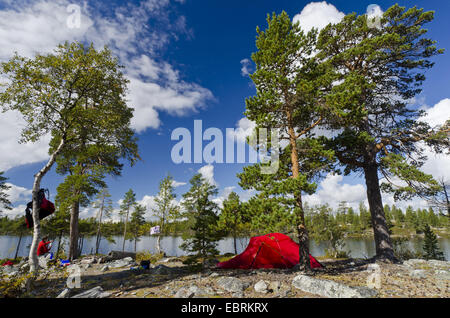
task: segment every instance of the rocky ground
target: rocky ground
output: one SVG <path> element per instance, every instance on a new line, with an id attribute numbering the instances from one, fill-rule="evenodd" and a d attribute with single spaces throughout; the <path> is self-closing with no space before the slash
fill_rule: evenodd
<path id="1" fill-rule="evenodd" d="M 221 270 L 212 266 L 202 270 L 196 270 L 183 264 L 179 258 L 164 258 L 155 263 L 147 270 L 141 269 L 131 257 L 99 264 L 99 260 L 93 256 L 87 256 L 68 267 L 61 267 L 48 265 L 46 269 L 42 269 L 37 280 L 27 286 L 26 280 L 18 281 L 16 293 L 12 296 L 46 298 L 64 297 L 127 298 L 180 298 L 197 297 L 220 298 L 288 298 L 329 297 L 435 297 L 446 298 L 450 297 L 450 262 L 438 261 L 412 260 L 406 261 L 402 264 L 371 264 L 364 260 L 323 260 L 324 268 L 307 275 L 294 269 L 288 270 L 273 269 L 269 270 Z M 0 269 L 0 277 L 4 282 L 16 280 L 27 272 L 28 264 L 23 263 L 13 266 L 6 266 Z M 76 288 L 78 269 L 80 274 L 80 288 Z M 67 288 L 68 283 L 73 285 L 71 289 Z"/>

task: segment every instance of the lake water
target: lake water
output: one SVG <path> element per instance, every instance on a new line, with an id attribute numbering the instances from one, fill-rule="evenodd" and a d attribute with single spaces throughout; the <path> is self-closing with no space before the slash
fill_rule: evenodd
<path id="1" fill-rule="evenodd" d="M 358 258 L 365 258 L 375 256 L 375 246 L 373 240 L 369 239 L 347 239 L 343 250 L 349 252 L 351 257 Z M 183 243 L 182 237 L 163 237 L 161 240 L 161 249 L 169 256 L 181 256 L 186 253 L 178 247 Z M 14 257 L 19 239 L 19 237 L 13 236 L 0 236 L 0 259 L 10 258 Z M 144 236 L 137 243 L 137 251 L 149 251 L 152 253 L 156 253 L 156 237 Z M 99 253 L 106 254 L 112 250 L 122 250 L 122 246 L 123 242 L 121 236 L 116 236 L 114 244 L 103 239 L 100 245 Z M 234 253 L 233 238 L 226 238 L 219 242 L 218 249 L 221 254 L 228 253 Z M 321 256 L 325 254 L 326 244 L 312 241 L 310 245 L 310 253 L 315 256 Z M 82 254 L 89 254 L 95 252 L 95 237 L 86 237 L 84 240 Z M 32 240 L 32 236 L 22 238 L 18 256 L 28 256 L 29 248 Z M 443 252 L 446 260 L 450 260 L 450 238 L 439 238 L 439 244 L 440 248 Z M 419 238 L 413 238 L 408 244 L 411 250 L 421 251 L 423 241 Z M 247 246 L 249 242 L 248 238 L 238 239 L 237 246 L 238 253 L 241 253 Z M 127 241 L 125 245 L 125 250 L 134 252 L 134 241 Z M 68 241 L 66 237 L 63 241 L 65 250 L 68 251 Z M 53 253 L 57 248 L 57 241 L 55 241 L 52 248 Z"/>

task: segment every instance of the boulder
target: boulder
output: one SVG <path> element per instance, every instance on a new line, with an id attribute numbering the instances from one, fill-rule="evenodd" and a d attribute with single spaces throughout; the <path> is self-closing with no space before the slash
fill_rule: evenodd
<path id="1" fill-rule="evenodd" d="M 297 275 L 293 280 L 292 285 L 296 288 L 308 293 L 330 298 L 367 298 L 374 297 L 378 294 L 376 290 L 366 287 L 353 287 L 329 280 L 319 279 L 304 275 Z"/>
<path id="2" fill-rule="evenodd" d="M 72 297 L 70 298 L 105 298 L 110 296 L 112 294 L 108 292 L 104 292 L 102 287 L 101 286 L 97 286 L 97 287 L 91 289 L 79 294 Z"/>
<path id="3" fill-rule="evenodd" d="M 413 278 L 422 279 L 426 278 L 426 271 L 424 270 L 412 270 L 409 272 L 409 276 Z"/>
<path id="4" fill-rule="evenodd" d="M 172 273 L 172 269 L 170 267 L 160 264 L 159 264 L 152 269 L 154 274 L 159 275 L 170 275 L 168 274 Z"/>
<path id="5" fill-rule="evenodd" d="M 40 267 L 46 269 L 48 268 L 48 258 L 47 258 L 44 256 L 39 256 L 38 258 L 38 262 Z"/>
<path id="6" fill-rule="evenodd" d="M 444 270 L 436 270 L 434 274 L 437 279 L 440 280 L 450 280 L 450 271 Z"/>
<path id="7" fill-rule="evenodd" d="M 109 266 L 112 268 L 118 268 L 132 265 L 134 263 L 133 258 L 129 257 L 125 257 L 127 258 L 120 259 L 110 263 Z"/>
<path id="8" fill-rule="evenodd" d="M 109 270 L 109 266 L 107 265 L 106 265 L 102 267 L 100 271 L 103 272 L 105 272 Z"/>
<path id="9" fill-rule="evenodd" d="M 234 277 L 223 277 L 219 279 L 218 279 L 216 283 L 221 288 L 229 292 L 234 293 L 240 293 L 244 291 L 248 286 L 248 283 L 245 283 L 239 279 Z"/>
<path id="10" fill-rule="evenodd" d="M 85 258 L 80 261 L 81 264 L 89 264 L 89 265 L 93 264 L 97 262 L 96 258 L 92 257 L 88 258 Z"/>
<path id="11" fill-rule="evenodd" d="M 67 288 L 63 290 L 56 298 L 68 298 L 71 290 L 68 288 Z"/>
<path id="12" fill-rule="evenodd" d="M 430 260 L 429 259 L 428 264 L 434 267 L 445 268 L 446 268 L 450 269 L 450 262 L 438 260 Z"/>
<path id="13" fill-rule="evenodd" d="M 98 260 L 98 263 L 104 263 L 122 259 L 130 257 L 134 260 L 136 259 L 136 253 L 128 252 L 114 251 L 110 251 L 107 256 L 103 257 Z"/>
<path id="14" fill-rule="evenodd" d="M 268 286 L 265 281 L 261 280 L 254 285 L 254 290 L 259 293 L 264 293 L 265 295 L 268 291 Z"/>
<path id="15" fill-rule="evenodd" d="M 195 294 L 196 293 L 189 288 L 183 287 L 179 289 L 174 296 L 176 298 L 192 298 Z"/>
<path id="16" fill-rule="evenodd" d="M 413 267 L 422 265 L 426 265 L 427 263 L 427 261 L 422 259 L 409 259 L 411 260 L 404 261 L 403 264 L 409 267 Z"/>

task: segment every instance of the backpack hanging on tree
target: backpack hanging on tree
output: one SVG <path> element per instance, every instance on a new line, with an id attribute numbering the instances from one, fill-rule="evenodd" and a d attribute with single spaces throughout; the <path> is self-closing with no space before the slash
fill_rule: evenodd
<path id="1" fill-rule="evenodd" d="M 41 220 L 55 212 L 55 207 L 53 203 L 46 198 L 45 193 L 46 191 L 47 193 L 47 197 L 49 197 L 49 192 L 48 190 L 40 189 L 38 193 L 38 204 L 40 208 L 39 213 L 39 220 Z M 34 225 L 32 213 L 33 205 L 32 201 L 27 204 L 25 220 L 27 229 L 28 228 L 32 228 Z"/>

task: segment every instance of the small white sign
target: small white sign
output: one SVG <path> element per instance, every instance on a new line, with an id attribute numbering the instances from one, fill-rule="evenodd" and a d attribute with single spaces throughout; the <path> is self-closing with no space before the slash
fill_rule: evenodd
<path id="1" fill-rule="evenodd" d="M 160 226 L 154 226 L 156 227 L 152 227 L 150 230 L 150 235 L 159 234 L 160 232 Z"/>

